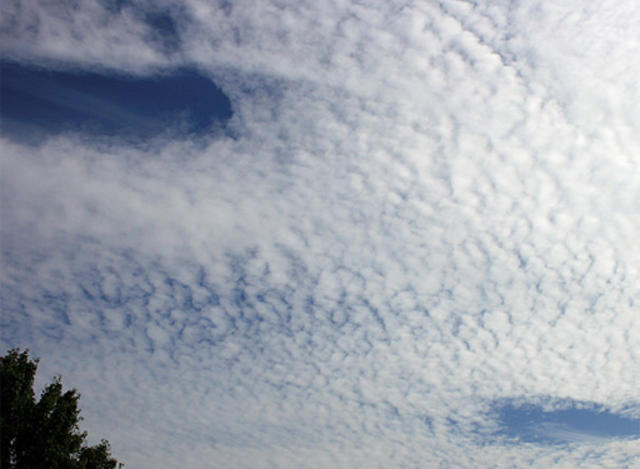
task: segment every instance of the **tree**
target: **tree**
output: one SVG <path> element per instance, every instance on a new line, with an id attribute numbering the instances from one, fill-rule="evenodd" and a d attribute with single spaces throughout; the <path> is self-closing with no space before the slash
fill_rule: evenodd
<path id="1" fill-rule="evenodd" d="M 61 378 L 57 376 L 42 392 L 40 399 L 36 401 L 33 386 L 38 360 L 29 360 L 28 350 L 11 349 L 5 356 L 0 357 L 0 467 L 4 469 L 113 469 L 124 466 L 111 457 L 109 442 L 103 439 L 100 444 L 91 447 L 85 445 L 86 432 L 80 432 L 78 424 L 81 419 L 78 407 L 79 393 L 74 389 L 63 392 Z"/>

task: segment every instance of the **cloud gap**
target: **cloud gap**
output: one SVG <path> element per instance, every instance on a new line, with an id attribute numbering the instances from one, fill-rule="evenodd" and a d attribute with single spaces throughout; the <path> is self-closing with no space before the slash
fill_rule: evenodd
<path id="1" fill-rule="evenodd" d="M 597 403 L 577 401 L 569 399 L 559 400 L 546 399 L 542 401 L 530 401 L 510 400 L 493 402 L 492 411 L 499 428 L 494 436 L 503 437 L 514 443 L 522 442 L 544 445 L 555 445 L 602 442 L 613 440 L 640 439 L 640 419 L 627 412 L 615 412 Z"/>
<path id="2" fill-rule="evenodd" d="M 107 72 L 80 70 L 54 70 L 8 61 L 0 62 L 2 74 L 1 89 L 3 121 L 2 134 L 21 143 L 42 143 L 47 137 L 67 133 L 77 134 L 94 139 L 115 139 L 133 142 L 144 142 L 159 136 L 178 138 L 202 137 L 215 132 L 215 128 L 223 128 L 233 114 L 230 100 L 209 78 L 192 68 L 179 68 L 148 76 L 125 76 Z"/>

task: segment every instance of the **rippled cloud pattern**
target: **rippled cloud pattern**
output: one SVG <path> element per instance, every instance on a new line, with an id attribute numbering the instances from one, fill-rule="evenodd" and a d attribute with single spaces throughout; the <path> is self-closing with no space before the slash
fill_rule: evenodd
<path id="1" fill-rule="evenodd" d="M 87 433 L 109 439 L 114 455 L 131 467 L 343 468 L 636 467 L 640 464 L 640 168 L 639 7 L 636 1 L 495 1 L 353 2 L 164 0 L 160 2 L 89 0 L 81 2 L 6 2 L 0 22 L 1 63 L 52 76 L 148 83 L 145 102 L 115 98 L 104 88 L 88 89 L 45 79 L 37 98 L 60 106 L 64 96 L 75 96 L 72 108 L 110 120 L 116 129 L 107 133 L 76 124 L 18 137 L 4 108 L 0 151 L 1 345 L 24 347 L 40 358 L 40 386 L 57 373 L 80 392 Z M 216 95 L 219 99 L 200 126 L 189 115 Z M 49 118 L 20 117 L 24 125 L 53 125 L 57 111 Z M 195 85 L 175 79 L 175 70 L 192 75 Z M 178 102 L 161 112 L 143 111 L 168 104 L 173 92 Z"/>

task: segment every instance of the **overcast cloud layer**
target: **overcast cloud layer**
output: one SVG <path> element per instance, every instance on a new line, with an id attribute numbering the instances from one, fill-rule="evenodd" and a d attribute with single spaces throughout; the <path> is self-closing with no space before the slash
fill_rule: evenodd
<path id="1" fill-rule="evenodd" d="M 234 114 L 227 135 L 154 141 L 133 147 L 114 139 L 96 142 L 77 134 L 62 134 L 33 147 L 1 139 L 1 345 L 27 347 L 40 358 L 40 386 L 56 374 L 81 391 L 84 426 L 92 437 L 110 439 L 114 454 L 132 468 L 299 467 L 632 467 L 640 462 L 639 441 L 565 435 L 571 442 L 562 446 L 512 442 L 500 435 L 491 411 L 497 402 L 513 399 L 551 407 L 567 400 L 594 403 L 612 412 L 640 418 L 640 60 L 640 8 L 636 0 L 560 1 L 245 1 L 9 2 L 3 7 L 0 49 L 3 58 L 60 70 L 77 69 L 148 75 L 171 66 L 196 66 L 230 97 Z M 174 33 L 162 36 L 148 18 L 170 14 Z"/>

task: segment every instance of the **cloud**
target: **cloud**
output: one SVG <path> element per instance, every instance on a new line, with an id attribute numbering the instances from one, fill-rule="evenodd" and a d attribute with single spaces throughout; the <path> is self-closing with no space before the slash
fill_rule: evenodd
<path id="1" fill-rule="evenodd" d="M 89 434 L 109 438 L 116 453 L 130 466 L 338 467 L 631 466 L 640 456 L 632 441 L 584 442 L 566 448 L 478 443 L 478 436 L 492 429 L 486 413 L 495 400 L 517 397 L 529 402 L 542 395 L 597 403 L 614 413 L 637 403 L 638 361 L 638 203 L 638 115 L 631 29 L 636 13 L 632 2 L 603 3 L 591 11 L 532 1 L 481 6 L 463 2 L 411 4 L 333 2 L 289 5 L 265 1 L 236 5 L 188 1 L 177 15 L 177 3 L 162 3 L 180 37 L 169 51 L 146 40 L 150 33 L 146 3 L 126 2 L 122 8 L 108 8 L 104 2 L 82 2 L 66 15 L 45 3 L 10 4 L 11 29 L 3 28 L 3 56 L 26 63 L 37 61 L 54 68 L 110 69 L 149 75 L 160 66 L 190 64 L 212 78 L 233 101 L 232 138 L 159 140 L 134 148 L 61 134 L 32 149 L 2 138 L 2 252 L 3 344 L 28 346 L 41 357 L 42 378 L 58 373 L 83 393 L 82 408 Z"/>

